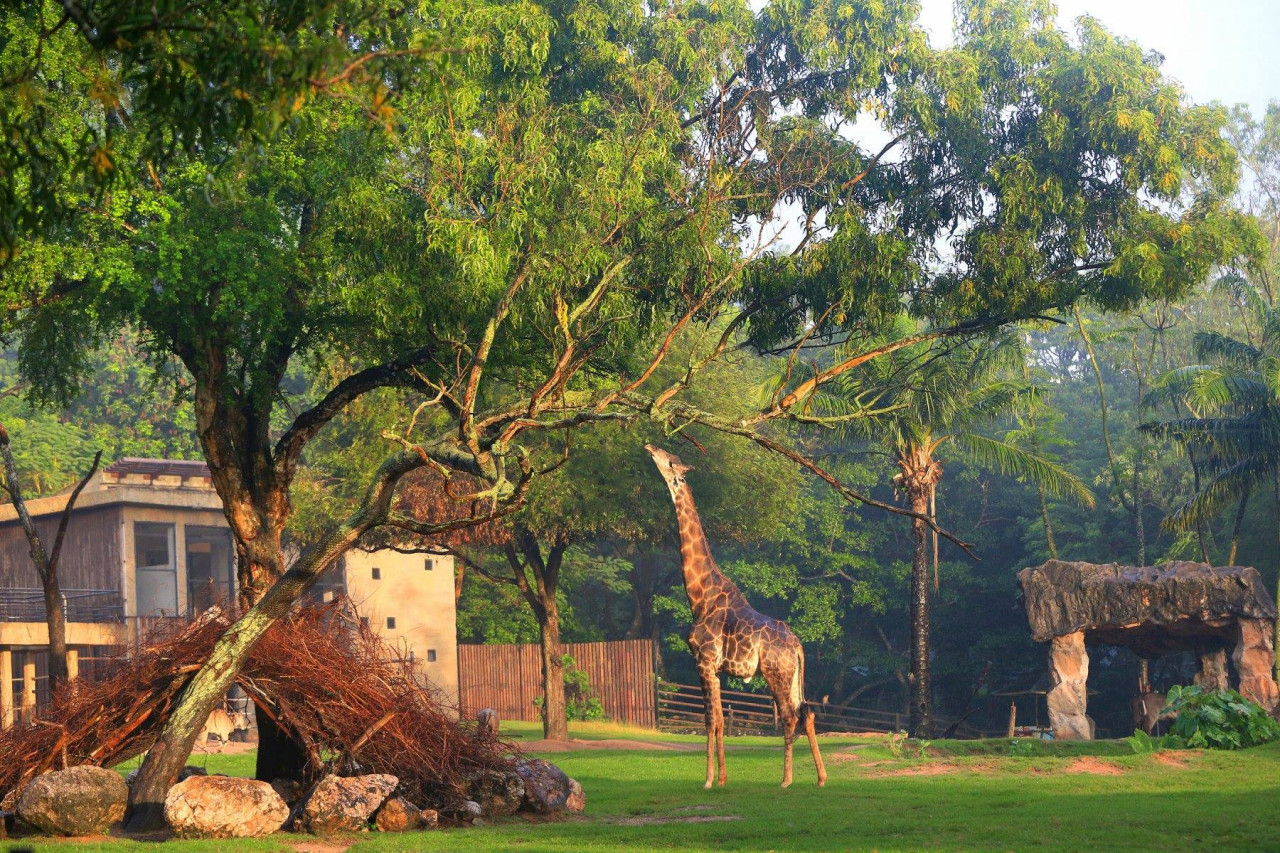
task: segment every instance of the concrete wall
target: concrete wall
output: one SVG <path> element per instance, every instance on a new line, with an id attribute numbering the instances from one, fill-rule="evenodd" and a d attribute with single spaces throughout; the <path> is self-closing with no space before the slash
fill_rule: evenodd
<path id="1" fill-rule="evenodd" d="M 360 615 L 406 658 L 411 654 L 419 669 L 452 706 L 457 706 L 459 696 L 456 615 L 454 596 L 454 560 L 447 556 L 400 553 L 388 550 L 371 553 L 353 550 L 345 556 L 345 589 Z M 394 620 L 394 627 L 389 627 L 389 620 Z"/>

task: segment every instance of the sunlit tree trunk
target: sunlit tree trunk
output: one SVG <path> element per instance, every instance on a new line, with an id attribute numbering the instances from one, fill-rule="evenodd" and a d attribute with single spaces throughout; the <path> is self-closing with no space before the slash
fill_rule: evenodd
<path id="1" fill-rule="evenodd" d="M 931 549 L 928 525 L 919 517 L 911 522 L 915 543 L 910 584 L 911 651 L 909 722 L 910 733 L 917 738 L 930 738 L 933 732 L 930 661 L 931 608 L 929 574 Z M 900 472 L 897 479 L 899 488 L 904 494 L 911 510 L 921 516 L 929 516 L 932 499 L 942 474 L 942 465 L 933 456 L 934 445 L 927 439 L 923 442 L 909 444 L 900 451 L 898 462 Z"/>

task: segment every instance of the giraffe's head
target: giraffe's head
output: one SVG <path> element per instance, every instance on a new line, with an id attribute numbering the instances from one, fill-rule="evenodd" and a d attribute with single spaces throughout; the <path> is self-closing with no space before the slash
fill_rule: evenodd
<path id="1" fill-rule="evenodd" d="M 645 448 L 651 456 L 674 498 L 678 490 L 685 482 L 685 474 L 692 469 L 692 466 L 685 464 L 676 455 L 646 443 Z"/>

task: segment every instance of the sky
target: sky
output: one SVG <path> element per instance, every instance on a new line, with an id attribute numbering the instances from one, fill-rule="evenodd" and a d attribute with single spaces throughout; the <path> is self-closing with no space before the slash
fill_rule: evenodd
<path id="1" fill-rule="evenodd" d="M 1165 56 L 1164 73 L 1181 82 L 1192 99 L 1199 103 L 1218 101 L 1228 105 L 1247 102 L 1255 118 L 1261 116 L 1270 100 L 1280 100 L 1280 0 L 1058 0 L 1059 26 L 1071 32 L 1074 19 L 1089 14 L 1114 33 L 1134 40 L 1145 50 L 1155 50 Z M 922 0 L 921 26 L 929 32 L 932 45 L 950 44 L 953 0 Z"/>

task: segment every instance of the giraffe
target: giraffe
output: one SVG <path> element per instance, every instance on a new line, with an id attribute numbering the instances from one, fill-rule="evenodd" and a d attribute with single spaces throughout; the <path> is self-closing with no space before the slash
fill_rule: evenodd
<path id="1" fill-rule="evenodd" d="M 756 612 L 733 582 L 720 571 L 711 554 L 685 475 L 691 468 L 670 452 L 645 444 L 668 487 L 676 509 L 684 583 L 695 621 L 687 641 L 696 661 L 707 710 L 707 747 L 706 788 L 712 788 L 714 772 L 718 767 L 718 784 L 723 786 L 727 779 L 724 755 L 724 725 L 719 674 L 723 672 L 746 680 L 761 672 L 774 698 L 784 733 L 783 789 L 792 783 L 793 744 L 801 717 L 815 763 L 819 786 L 825 785 L 826 773 L 816 738 L 813 714 L 803 696 L 804 662 L 802 645 L 785 623 Z"/>

